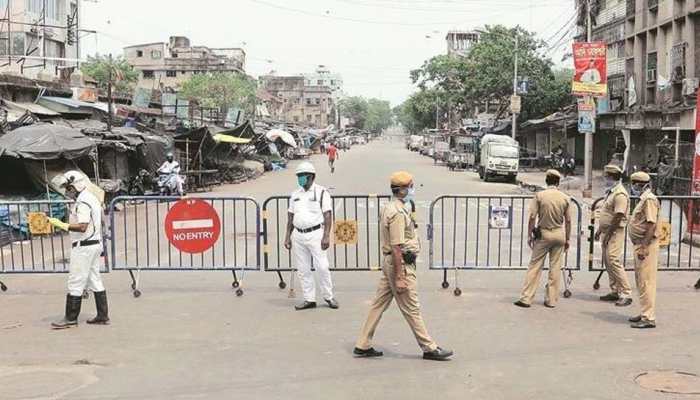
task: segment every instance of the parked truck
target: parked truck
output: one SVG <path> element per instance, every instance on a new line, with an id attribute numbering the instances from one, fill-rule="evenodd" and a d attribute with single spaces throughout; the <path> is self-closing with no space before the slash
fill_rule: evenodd
<path id="1" fill-rule="evenodd" d="M 480 178 L 487 182 L 495 178 L 503 178 L 508 181 L 512 182 L 516 181 L 519 168 L 519 146 L 518 142 L 508 136 L 488 134 L 482 137 L 479 144 L 480 156 L 478 171 Z"/>

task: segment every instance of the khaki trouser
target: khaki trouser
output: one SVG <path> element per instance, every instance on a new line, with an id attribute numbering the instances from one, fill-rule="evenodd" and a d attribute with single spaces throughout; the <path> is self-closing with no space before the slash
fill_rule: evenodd
<path id="1" fill-rule="evenodd" d="M 370 311 L 356 344 L 357 348 L 365 350 L 370 348 L 374 334 L 384 312 L 391 303 L 392 299 L 396 299 L 396 303 L 410 327 L 419 345 L 424 352 L 433 351 L 438 347 L 428 333 L 420 311 L 420 306 L 417 294 L 417 284 L 415 266 L 404 267 L 408 289 L 402 294 L 396 294 L 394 275 L 394 268 L 392 264 L 392 255 L 385 256 L 382 267 L 383 273 L 374 299 L 370 307 Z"/>
<path id="2" fill-rule="evenodd" d="M 545 301 L 552 306 L 556 305 L 559 299 L 561 282 L 561 270 L 564 259 L 563 255 L 566 238 L 563 227 L 558 229 L 552 230 L 542 229 L 542 238 L 536 241 L 533 247 L 531 258 L 521 296 L 520 301 L 526 304 L 532 304 L 540 279 L 545 259 L 549 254 L 549 270 Z"/>
<path id="3" fill-rule="evenodd" d="M 637 256 L 638 252 L 642 246 L 638 245 L 634 245 L 635 271 L 635 278 L 637 287 L 639 292 L 640 300 L 641 316 L 651 321 L 655 321 L 655 310 L 657 277 L 657 272 L 659 252 L 659 244 L 658 240 L 654 240 L 648 247 L 649 253 L 644 260 L 639 260 Z"/>
<path id="4" fill-rule="evenodd" d="M 617 293 L 620 297 L 625 298 L 631 297 L 631 287 L 621 259 L 624 248 L 625 238 L 625 232 L 624 228 L 616 228 L 611 236 L 606 246 L 604 242 L 602 246 L 603 256 L 603 260 L 607 270 L 611 289 L 613 293 Z"/>

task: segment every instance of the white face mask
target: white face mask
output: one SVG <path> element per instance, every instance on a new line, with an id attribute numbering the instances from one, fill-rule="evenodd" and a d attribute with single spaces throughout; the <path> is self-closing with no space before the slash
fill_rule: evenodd
<path id="1" fill-rule="evenodd" d="M 620 181 L 610 177 L 605 176 L 605 188 L 609 190 L 616 186 L 619 182 Z"/>

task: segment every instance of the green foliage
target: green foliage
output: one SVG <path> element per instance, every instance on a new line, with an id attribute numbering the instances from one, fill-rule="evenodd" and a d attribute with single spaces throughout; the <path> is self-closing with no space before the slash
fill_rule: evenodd
<path id="1" fill-rule="evenodd" d="M 411 133 L 417 133 L 426 128 L 431 128 L 435 127 L 436 108 L 436 102 L 437 96 L 441 94 L 437 90 L 427 89 L 415 93 L 409 97 L 406 101 L 399 106 L 395 107 L 393 111 L 397 121 L 407 130 Z"/>
<path id="2" fill-rule="evenodd" d="M 133 84 L 138 80 L 138 72 L 133 69 L 122 56 L 112 57 L 97 54 L 95 57 L 88 56 L 88 61 L 81 65 L 81 73 L 94 79 L 98 82 L 98 87 L 106 90 L 110 81 L 110 70 L 111 72 L 111 81 L 113 88 L 116 92 L 129 92 L 133 88 Z"/>
<path id="3" fill-rule="evenodd" d="M 340 103 L 341 114 L 353 120 L 355 128 L 367 130 L 373 132 L 381 132 L 392 124 L 392 110 L 388 101 L 372 98 L 368 99 L 358 96 L 344 98 Z"/>
<path id="4" fill-rule="evenodd" d="M 225 111 L 231 108 L 239 108 L 249 113 L 253 113 L 256 103 L 256 93 L 257 85 L 256 81 L 243 74 L 235 73 L 208 73 L 194 75 L 183 84 L 179 92 L 183 96 L 189 100 L 198 103 L 201 107 L 216 108 Z"/>
<path id="5" fill-rule="evenodd" d="M 426 61 L 421 68 L 411 72 L 411 77 L 423 93 L 429 90 L 440 91 L 440 103 L 449 102 L 453 110 L 464 115 L 487 99 L 499 105 L 500 113 L 506 112 L 513 89 L 513 74 L 515 58 L 515 38 L 518 37 L 518 75 L 528 77 L 530 82 L 530 92 L 523 98 L 523 109 L 520 115 L 521 120 L 542 117 L 572 103 L 573 99 L 569 92 L 569 88 L 572 75 L 570 71 L 552 72 L 552 61 L 544 56 L 546 43 L 537 39 L 534 34 L 519 28 L 508 28 L 498 25 L 486 27 L 478 43 L 473 46 L 466 57 L 453 57 L 441 55 Z M 427 119 L 423 115 L 413 115 L 415 123 Z M 406 109 L 417 111 L 421 108 L 414 104 Z M 412 97 L 409 101 L 416 102 Z"/>

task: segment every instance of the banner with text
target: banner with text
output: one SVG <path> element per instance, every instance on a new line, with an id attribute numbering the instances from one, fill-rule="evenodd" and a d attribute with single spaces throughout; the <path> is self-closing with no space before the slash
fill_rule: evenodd
<path id="1" fill-rule="evenodd" d="M 595 42 L 587 43 L 579 42 L 573 44 L 573 52 L 575 72 L 572 87 L 572 92 L 576 95 L 582 95 L 603 96 L 607 94 L 607 64 L 606 55 L 607 47 L 604 42 Z"/>

